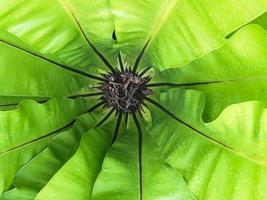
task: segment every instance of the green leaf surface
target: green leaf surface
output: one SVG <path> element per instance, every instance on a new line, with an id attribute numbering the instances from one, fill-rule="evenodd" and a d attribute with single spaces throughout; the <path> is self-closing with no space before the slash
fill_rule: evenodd
<path id="1" fill-rule="evenodd" d="M 225 36 L 241 27 L 245 24 L 253 20 L 267 10 L 267 2 L 264 0 L 246 1 L 218 0 L 211 1 L 207 0 L 171 0 L 167 1 L 153 0 L 144 1 L 140 0 L 133 1 L 129 0 L 124 1 L 112 0 L 110 2 L 114 17 L 114 20 L 118 41 L 126 46 L 128 52 L 135 52 L 140 50 L 143 46 L 145 42 L 151 36 L 153 40 L 148 53 L 152 63 L 157 69 L 162 70 L 169 68 L 176 68 L 200 57 L 221 46 L 225 41 Z"/>
<path id="2" fill-rule="evenodd" d="M 17 173 L 14 182 L 16 188 L 7 192 L 3 195 L 3 199 L 26 199 L 34 199 L 39 192 L 60 169 L 73 155 L 79 147 L 81 136 L 91 128 L 95 126 L 95 121 L 91 115 L 87 114 L 79 117 L 72 128 L 62 133 L 55 136 L 49 144 L 47 148 L 28 163 Z"/>
<path id="3" fill-rule="evenodd" d="M 260 25 L 261 26 L 266 30 L 267 30 L 267 12 L 257 18 L 253 21 L 250 23 L 255 23 Z"/>
<path id="4" fill-rule="evenodd" d="M 0 193 L 1 193 L 9 188 L 12 182 L 14 176 L 18 169 L 22 167 L 25 164 L 45 147 L 51 138 L 72 124 L 74 119 L 88 109 L 88 105 L 84 100 L 54 99 L 43 104 L 39 104 L 31 100 L 28 100 L 21 103 L 16 110 L 6 111 L 0 111 L 0 119 L 1 123 L 0 128 L 0 159 L 1 163 L 0 168 Z"/>
<path id="5" fill-rule="evenodd" d="M 112 136 L 110 132 L 106 130 L 104 131 L 100 129 L 92 129 L 82 135 L 81 142 L 79 148 L 75 154 L 69 159 L 38 194 L 35 199 L 37 200 L 53 199 L 57 200 L 64 199 L 68 200 L 77 199 L 86 200 L 91 199 L 91 194 L 94 183 L 101 169 L 102 163 L 111 142 Z"/>
<path id="6" fill-rule="evenodd" d="M 0 111 L 8 110 L 12 110 L 16 109 L 20 102 L 24 101 L 22 100 L 30 99 L 40 103 L 43 103 L 49 100 L 48 98 L 44 98 L 28 96 L 1 96 L 0 99 Z"/>
<path id="7" fill-rule="evenodd" d="M 179 122 L 172 118 L 168 118 L 165 113 L 153 110 L 152 115 L 153 123 L 150 132 L 157 142 L 164 149 L 163 153 L 167 161 L 171 166 L 180 171 L 185 178 L 190 190 L 200 199 L 211 200 L 220 199 L 225 200 L 262 199 L 266 199 L 267 173 L 267 160 L 266 147 L 267 143 L 266 130 L 266 110 L 262 103 L 253 101 L 237 104 L 227 107 L 217 119 L 209 123 L 204 123 L 201 118 L 204 104 L 204 97 L 199 92 L 187 90 L 182 90 L 176 89 L 160 95 L 160 101 L 166 108 L 177 116 L 181 121 Z M 167 126 L 169 131 L 164 131 Z"/>
<path id="8" fill-rule="evenodd" d="M 122 1 L 114 0 L 0 0 L 0 176 L 0 198 L 11 200 L 21 199 L 58 200 L 88 199 L 103 200 L 162 200 L 262 200 L 267 199 L 267 138 L 266 134 L 267 68 L 266 0 L 241 1 L 229 0 L 126 0 Z M 79 99 L 79 94 L 91 93 L 96 85 L 96 77 L 91 77 L 108 71 L 101 58 L 102 53 L 115 68 L 118 50 L 122 49 L 123 61 L 132 64 L 146 41 L 150 41 L 139 68 L 154 66 L 153 81 L 177 83 L 182 87 L 165 91 L 166 87 L 155 89 L 152 98 L 158 101 L 171 112 L 172 118 L 154 107 L 144 113 L 147 124 L 140 121 L 143 140 L 138 139 L 138 132 L 131 119 L 127 127 L 121 125 L 118 139 L 111 145 L 116 116 L 112 116 L 99 128 L 95 126 L 108 110 L 97 114 L 85 114 L 95 101 Z"/>
<path id="9" fill-rule="evenodd" d="M 256 100 L 264 102 L 267 102 L 267 93 L 266 89 L 267 79 L 267 52 L 266 48 L 267 44 L 267 35 L 266 31 L 257 25 L 249 25 L 244 27 L 232 36 L 226 44 L 217 50 L 207 55 L 196 61 L 182 67 L 176 69 L 172 69 L 161 72 L 156 71 L 154 82 L 164 82 L 177 83 L 184 85 L 191 83 L 195 83 L 193 85 L 189 85 L 185 88 L 195 89 L 204 92 L 206 99 L 206 104 L 204 114 L 204 121 L 210 121 L 217 117 L 223 109 L 229 105 L 243 101 Z"/>
<path id="10" fill-rule="evenodd" d="M 132 127 L 128 130 L 124 130 L 120 132 L 121 135 L 108 152 L 105 158 L 103 165 L 102 170 L 97 179 L 94 187 L 92 199 L 95 200 L 104 200 L 108 199 L 117 200 L 133 200 L 142 198 L 148 200 L 163 199 L 170 200 L 187 199 L 185 200 L 194 199 L 193 195 L 188 191 L 182 176 L 165 163 L 162 157 L 160 148 L 156 144 L 147 132 L 143 132 L 142 159 L 142 174 L 139 170 L 138 142 L 137 131 L 134 131 L 134 127 Z M 140 185 L 140 175 L 143 178 Z"/>
<path id="11" fill-rule="evenodd" d="M 34 49 L 45 55 L 52 55 L 56 58 L 58 62 L 62 62 L 73 67 L 88 70 L 88 66 L 92 67 L 100 63 L 95 55 L 83 35 L 73 17 L 66 8 L 64 1 L 46 0 L 37 1 L 33 0 L 11 0 L 9 1 L 1 0 L 0 19 L 0 28 L 14 34 Z M 93 12 L 98 6 L 96 3 L 96 7 L 87 7 L 89 12 Z"/>
<path id="12" fill-rule="evenodd" d="M 18 96 L 53 97 L 58 97 L 67 96 L 79 91 L 86 87 L 88 87 L 95 82 L 88 78 L 76 73 L 71 72 L 68 70 L 64 69 L 59 66 L 48 61 L 40 58 L 33 54 L 28 53 L 20 49 L 5 43 L 0 43 L 0 52 L 1 50 L 0 59 L 0 95 L 5 96 Z M 14 54 L 16 58 L 14 60 Z"/>
<path id="13" fill-rule="evenodd" d="M 116 62 L 116 58 L 115 53 L 116 49 L 113 49 L 113 45 L 117 42 L 113 40 L 112 35 L 115 30 L 112 13 L 109 1 L 107 0 L 90 1 L 78 0 L 73 1 L 71 0 L 59 0 L 66 8 L 70 12 L 76 17 L 82 26 L 83 30 L 84 30 L 87 37 L 96 44 L 98 49 L 115 64 Z M 93 14 L 88 14 L 89 12 L 93 12 Z"/>

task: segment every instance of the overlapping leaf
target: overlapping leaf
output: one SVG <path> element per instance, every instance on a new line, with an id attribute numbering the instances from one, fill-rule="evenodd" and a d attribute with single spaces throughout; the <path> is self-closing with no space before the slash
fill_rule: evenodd
<path id="1" fill-rule="evenodd" d="M 148 132 L 143 132 L 142 153 L 142 161 L 140 161 L 138 146 L 139 142 L 137 131 L 136 132 L 132 127 L 130 130 L 121 132 L 121 136 L 109 151 L 104 161 L 102 170 L 95 184 L 92 199 L 99 200 L 111 199 L 118 200 L 123 199 L 127 200 L 140 199 L 154 200 L 155 199 L 189 199 L 195 199 L 192 193 L 187 188 L 182 176 L 177 172 L 168 166 L 164 161 L 161 153 L 161 149 L 157 146 Z M 142 162 L 141 169 L 141 173 L 139 166 L 140 162 Z"/>
<path id="2" fill-rule="evenodd" d="M 128 47 L 127 51 L 131 56 L 142 48 L 145 42 L 150 36 L 153 40 L 148 54 L 151 59 L 150 61 L 157 69 L 161 70 L 178 67 L 198 58 L 219 47 L 225 42 L 225 37 L 245 24 L 251 21 L 263 13 L 267 11 L 267 4 L 265 0 L 249 1 L 241 1 L 217 0 L 213 1 L 203 0 L 196 1 L 192 0 L 171 0 L 167 1 L 155 0 L 150 0 L 146 1 L 140 0 L 133 1 L 129 0 L 122 2 L 118 0 L 111 0 L 110 2 L 113 12 L 115 25 L 118 41 Z"/>
<path id="3" fill-rule="evenodd" d="M 171 118 L 167 118 L 165 113 L 152 112 L 153 121 L 153 125 L 150 131 L 158 143 L 163 147 L 166 160 L 171 166 L 182 172 L 190 189 L 200 199 L 210 200 L 221 199 L 233 200 L 246 199 L 266 199 L 266 194 L 267 157 L 266 150 L 267 141 L 266 132 L 266 110 L 262 103 L 253 101 L 237 104 L 230 106 L 215 120 L 209 123 L 204 123 L 201 118 L 204 104 L 204 99 L 200 92 L 176 89 L 164 94 L 160 95 L 160 100 L 168 110 L 175 114 L 180 121 Z M 164 136 L 162 133 L 167 125 L 169 131 L 164 131 Z"/>
<path id="4" fill-rule="evenodd" d="M 3 199 L 63 199 L 90 199 L 93 186 L 96 178 L 101 168 L 102 163 L 108 147 L 110 146 L 112 135 L 109 131 L 112 126 L 110 123 L 102 129 L 92 129 L 100 118 L 101 115 L 96 115 L 88 114 L 83 116 L 79 117 L 73 128 L 56 136 L 50 143 L 48 147 L 19 171 L 15 178 L 14 185 L 15 183 L 16 188 L 7 192 L 3 195 Z"/>
<path id="5" fill-rule="evenodd" d="M 108 130 L 112 127 L 112 123 L 110 123 L 102 129 L 92 129 L 83 134 L 79 148 L 74 155 L 70 157 L 77 145 L 77 136 L 78 132 L 73 130 L 62 133 L 53 139 L 50 143 L 49 147 L 40 154 L 19 171 L 15 179 L 16 188 L 4 194 L 3 199 L 63 199 L 105 199 L 109 198 L 114 199 L 137 199 L 141 196 L 145 199 L 154 199 L 158 198 L 173 199 L 195 199 L 193 194 L 187 188 L 182 176 L 165 163 L 162 156 L 161 151 L 147 132 L 144 132 L 143 139 L 142 153 L 143 157 L 142 168 L 142 175 L 138 168 L 140 161 L 138 157 L 138 138 L 133 126 L 130 130 L 123 129 L 122 134 L 106 155 L 107 150 L 110 146 L 112 136 Z M 88 123 L 92 125 L 97 122 L 93 118 L 87 116 L 87 118 L 83 117 L 83 126 L 87 127 Z M 141 176 L 142 183 L 140 184 L 139 176 Z M 81 126 L 78 121 L 77 125 Z M 102 163 L 105 156 L 104 164 Z M 139 190 L 141 185 L 142 191 Z"/>
<path id="6" fill-rule="evenodd" d="M 234 103 L 251 100 L 258 100 L 263 102 L 267 102 L 266 90 L 267 78 L 267 48 L 267 35 L 266 31 L 257 25 L 249 25 L 244 27 L 234 34 L 228 42 L 223 46 L 217 50 L 207 55 L 196 61 L 177 69 L 173 69 L 162 72 L 157 72 L 154 81 L 167 82 L 180 84 L 186 86 L 186 88 L 195 89 L 204 92 L 206 99 L 206 103 L 204 115 L 204 119 L 207 121 L 211 121 L 226 107 Z"/>
<path id="7" fill-rule="evenodd" d="M 100 64 L 99 61 L 88 44 L 85 38 L 73 16 L 67 2 L 63 0 L 58 1 L 54 0 L 29 1 L 23 0 L 13 0 L 9 1 L 1 1 L 0 18 L 0 26 L 2 30 L 5 30 L 15 35 L 31 46 L 35 50 L 47 56 L 52 55 L 58 62 L 62 62 L 72 67 L 88 70 L 88 67 L 92 67 Z M 87 9 L 88 13 L 92 12 L 96 15 L 96 11 L 106 15 L 109 20 L 108 11 L 101 9 L 107 6 L 105 1 L 98 1 L 98 3 L 93 3 L 82 8 Z M 81 1 L 76 3 L 72 3 L 78 5 L 79 11 L 77 15 L 82 18 L 85 15 L 79 16 L 81 9 Z M 87 25 L 90 23 L 96 24 L 98 22 L 95 21 L 84 19 Z M 111 22 L 106 22 L 106 27 L 108 31 L 112 26 Z M 92 27 L 90 32 L 97 34 L 99 29 L 94 32 Z M 104 26 L 102 22 L 100 26 Z M 102 33 L 101 36 L 105 36 Z"/>
<path id="8" fill-rule="evenodd" d="M 72 128 L 66 131 L 55 136 L 46 149 L 37 156 L 32 160 L 24 167 L 17 173 L 14 183 L 16 187 L 15 189 L 11 190 L 4 194 L 3 199 L 34 199 L 37 195 L 50 180 L 73 155 L 77 150 L 79 146 L 81 137 L 87 137 L 83 135 L 91 128 L 95 126 L 95 118 L 91 115 L 87 114 L 79 117 Z"/>
<path id="9" fill-rule="evenodd" d="M 72 125 L 74 119 L 88 109 L 88 104 L 81 100 L 74 100 L 63 99 L 59 100 L 51 100 L 44 104 L 39 104 L 31 100 L 25 101 L 19 105 L 18 109 L 9 111 L 0 111 L 0 117 L 1 121 L 0 130 L 0 158 L 1 162 L 0 169 L 0 189 L 1 193 L 9 188 L 17 171 L 43 149 L 44 149 L 49 141 L 56 135 L 61 132 L 66 128 Z"/>
<path id="10" fill-rule="evenodd" d="M 100 172 L 102 166 L 102 162 L 106 154 L 107 149 L 110 145 L 111 141 L 111 135 L 108 131 L 94 130 L 92 129 L 85 134 L 82 138 L 81 143 L 78 150 L 74 155 L 54 176 L 48 183 L 40 192 L 36 197 L 36 199 L 69 199 L 80 199 L 82 200 L 91 199 L 91 192 L 94 185 L 95 180 Z"/>
<path id="11" fill-rule="evenodd" d="M 66 97 L 78 92 L 83 89 L 85 90 L 91 85 L 95 82 L 91 79 L 80 74 L 75 73 L 63 68 L 57 64 L 55 64 L 45 59 L 39 57 L 34 53 L 25 52 L 18 47 L 8 44 L 0 42 L 0 52 L 1 50 L 0 59 L 0 95 L 3 96 L 31 97 Z M 2 36 L 9 37 L 8 33 L 2 33 Z"/>
<path id="12" fill-rule="evenodd" d="M 266 102 L 266 53 L 267 39 L 265 23 L 267 4 L 265 0 L 245 1 L 210 1 L 206 0 L 136 1 L 99 0 L 95 1 L 47 0 L 36 1 L 14 0 L 1 0 L 0 17 L 0 97 L 0 138 L 0 173 L 0 194 L 5 191 L 4 199 L 92 199 L 139 199 L 195 199 L 241 199 L 266 199 L 266 157 L 265 110 L 262 103 L 249 102 L 228 107 L 216 120 L 210 123 L 202 122 L 214 120 L 229 104 L 249 100 L 260 100 Z M 70 96 L 75 93 L 88 91 L 95 82 L 82 74 L 86 71 L 95 74 L 103 65 L 93 51 L 91 41 L 114 62 L 116 58 L 112 46 L 123 48 L 131 62 L 149 38 L 151 38 L 145 64 L 153 64 L 156 70 L 156 80 L 161 82 L 198 83 L 187 87 L 203 91 L 206 97 L 205 113 L 203 113 L 204 101 L 199 92 L 177 89 L 160 95 L 160 102 L 180 118 L 180 123 L 155 110 L 152 111 L 152 126 L 143 132 L 142 157 L 142 173 L 140 169 L 137 134 L 131 126 L 129 130 L 121 129 L 119 140 L 108 150 L 110 146 L 112 126 L 110 122 L 103 130 L 98 128 L 87 131 L 96 121 L 92 115 L 83 116 L 73 129 L 68 130 L 77 116 L 85 112 L 92 101 L 74 100 L 51 100 L 43 105 L 32 101 L 26 101 L 19 105 L 18 110 L 13 110 L 21 100 L 29 98 L 42 102 L 54 97 Z M 236 31 L 241 27 L 250 22 L 263 26 L 249 25 Z M 149 133 L 156 139 L 156 145 Z M 15 173 L 22 167 L 19 171 L 14 179 Z M 164 163 L 163 156 L 168 163 Z M 38 156 L 31 160 L 35 156 L 42 151 Z"/>

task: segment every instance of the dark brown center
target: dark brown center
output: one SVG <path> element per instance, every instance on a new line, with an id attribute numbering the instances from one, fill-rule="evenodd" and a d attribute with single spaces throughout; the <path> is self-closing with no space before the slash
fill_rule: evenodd
<path id="1" fill-rule="evenodd" d="M 104 93 L 101 99 L 105 101 L 105 107 L 111 107 L 115 108 L 118 112 L 135 112 L 140 109 L 144 98 L 148 95 L 152 94 L 152 90 L 148 89 L 145 85 L 150 81 L 151 77 L 141 77 L 128 70 L 127 71 L 114 73 L 103 75 L 108 80 L 101 85 L 101 89 Z"/>

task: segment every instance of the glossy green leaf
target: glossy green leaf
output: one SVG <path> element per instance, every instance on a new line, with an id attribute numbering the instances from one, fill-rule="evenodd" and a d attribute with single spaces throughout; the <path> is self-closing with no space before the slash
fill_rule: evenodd
<path id="1" fill-rule="evenodd" d="M 166 160 L 170 165 L 180 171 L 185 178 L 190 190 L 200 199 L 210 200 L 221 199 L 233 200 L 250 199 L 265 199 L 267 194 L 265 189 L 267 184 L 266 178 L 267 172 L 267 160 L 266 147 L 267 143 L 266 130 L 266 110 L 262 103 L 253 101 L 237 104 L 227 107 L 217 119 L 209 123 L 204 123 L 201 118 L 204 104 L 204 97 L 199 92 L 187 90 L 180 90 L 176 89 L 164 94 L 160 95 L 160 101 L 164 106 L 178 117 L 181 121 L 179 122 L 173 118 L 167 117 L 165 113 L 152 111 L 153 123 L 150 132 L 159 144 L 163 147 Z M 167 125 L 169 131 L 163 131 Z"/>
<path id="2" fill-rule="evenodd" d="M 265 128 L 266 81 L 267 51 L 266 18 L 267 4 L 266 0 L 241 1 L 227 0 L 165 0 L 124 0 L 0 0 L 0 184 L 1 198 L 13 200 L 18 199 L 32 200 L 62 199 L 131 200 L 177 199 L 186 200 L 196 199 L 207 200 L 266 200 L 267 138 Z M 143 131 L 142 143 L 138 140 L 136 128 L 131 120 L 126 128 L 122 124 L 117 141 L 111 145 L 112 136 L 118 115 L 114 115 L 99 128 L 94 127 L 107 112 L 85 114 L 95 101 L 78 99 L 79 94 L 92 92 L 97 84 L 96 76 L 109 71 L 101 59 L 102 53 L 115 68 L 118 50 L 123 50 L 124 61 L 128 60 L 131 65 L 146 41 L 150 41 L 139 69 L 149 65 L 155 68 L 148 73 L 155 75 L 153 81 L 180 83 L 184 85 L 182 89 L 175 89 L 168 91 L 155 89 L 151 98 L 155 98 L 177 116 L 176 121 L 153 106 L 144 113 L 147 124 L 139 120 Z M 259 100 L 263 103 L 253 101 L 241 103 L 250 100 Z M 52 99 L 50 98 L 69 97 L 65 99 Z M 139 149 L 142 148 L 142 159 Z"/>
<path id="3" fill-rule="evenodd" d="M 80 91 L 80 90 L 84 89 L 84 90 L 94 83 L 95 81 L 79 74 L 75 73 L 63 68 L 58 65 L 41 58 L 33 54 L 26 52 L 15 46 L 0 42 L 0 52 L 1 50 L 0 59 L 0 95 L 5 96 L 15 96 L 48 97 L 56 97 L 69 96 Z M 14 54 L 16 58 L 14 60 Z"/>
<path id="4" fill-rule="evenodd" d="M 261 26 L 266 30 L 267 30 L 267 12 L 257 18 L 252 22 L 250 23 L 255 23 L 260 25 Z"/>
<path id="5" fill-rule="evenodd" d="M 110 145 L 111 141 L 111 134 L 106 130 L 104 131 L 100 129 L 91 129 L 82 136 L 81 142 L 79 148 L 72 158 L 69 159 L 67 163 L 63 166 L 61 168 L 40 192 L 35 199 L 41 200 L 48 199 L 78 199 L 82 199 L 86 200 L 91 199 L 91 193 L 95 180 L 97 177 L 100 170 L 101 170 L 102 162 L 106 154 L 107 149 Z"/>
<path id="6" fill-rule="evenodd" d="M 13 180 L 14 175 L 18 170 L 20 168 L 44 148 L 52 137 L 61 132 L 66 128 L 72 125 L 74 119 L 88 109 L 88 104 L 81 100 L 70 100 L 66 99 L 56 100 L 55 99 L 43 104 L 39 104 L 31 100 L 22 102 L 16 110 L 6 111 L 0 111 L 0 119 L 1 123 L 0 128 L 0 159 L 1 163 L 0 168 L 0 193 L 1 193 L 9 188 Z"/>
<path id="7" fill-rule="evenodd" d="M 194 196 L 188 191 L 182 176 L 177 172 L 171 168 L 165 163 L 161 154 L 161 149 L 156 144 L 148 133 L 149 132 L 143 132 L 142 158 L 142 166 L 141 164 L 142 174 L 140 171 L 139 165 L 140 163 L 139 156 L 137 131 L 133 131 L 134 127 L 129 130 L 121 131 L 121 135 L 116 142 L 108 152 L 103 163 L 103 168 L 97 179 L 94 187 L 92 199 L 95 200 L 104 200 L 108 199 L 117 200 L 123 199 L 125 200 L 144 199 L 148 200 L 161 199 L 169 200 L 173 199 L 177 200 L 181 199 L 186 200 L 194 199 Z"/>
<path id="8" fill-rule="evenodd" d="M 130 0 L 123 1 L 115 0 L 111 0 L 111 6 L 113 11 L 115 26 L 117 30 L 118 41 L 125 44 L 130 52 L 136 52 L 136 45 L 138 44 L 137 52 L 141 48 L 150 36 L 153 40 L 149 50 L 150 62 L 158 69 L 163 70 L 169 68 L 176 68 L 198 58 L 219 47 L 225 42 L 225 36 L 236 30 L 245 24 L 251 21 L 263 13 L 267 10 L 267 2 L 264 0 L 248 1 L 216 0 L 212 1 L 206 0 L 171 0 L 167 1 L 155 0 L 147 0 L 149 1 L 138 0 L 134 1 Z"/>
<path id="9" fill-rule="evenodd" d="M 37 102 L 41 102 L 39 103 L 45 102 L 49 100 L 49 98 L 32 97 L 26 96 L 1 96 L 0 99 L 0 109 L 1 111 L 8 110 L 16 109 L 20 102 L 26 99 L 31 99 Z"/>
<path id="10" fill-rule="evenodd" d="M 267 102 L 267 93 L 266 89 L 267 79 L 267 52 L 266 48 L 267 44 L 267 35 L 266 31 L 257 25 L 247 25 L 231 37 L 231 39 L 223 46 L 217 50 L 207 55 L 196 61 L 177 69 L 173 69 L 162 72 L 157 72 L 154 81 L 176 83 L 183 85 L 195 83 L 186 87 L 186 88 L 195 89 L 204 92 L 206 99 L 206 104 L 204 114 L 204 121 L 210 121 L 217 117 L 224 108 L 234 103 L 251 100 L 258 100 L 263 102 Z"/>
<path id="11" fill-rule="evenodd" d="M 113 49 L 113 45 L 117 42 L 115 41 L 112 36 L 115 30 L 112 13 L 109 2 L 108 0 L 89 1 L 79 0 L 71 1 L 73 0 L 60 0 L 60 2 L 68 7 L 70 12 L 71 12 L 76 16 L 83 28 L 87 37 L 91 40 L 96 44 L 98 49 L 115 64 L 116 62 L 116 56 L 115 49 Z M 95 14 L 87 14 L 92 11 Z"/>
<path id="12" fill-rule="evenodd" d="M 2 199 L 34 199 L 38 193 L 48 182 L 74 154 L 78 148 L 82 135 L 95 125 L 95 121 L 91 115 L 87 114 L 79 118 L 71 129 L 55 136 L 51 141 L 46 149 L 24 166 L 16 175 L 14 182 L 16 188 L 7 192 L 3 195 Z"/>
<path id="13" fill-rule="evenodd" d="M 58 62 L 62 62 L 72 67 L 77 67 L 86 70 L 95 65 L 100 64 L 98 59 L 93 52 L 82 33 L 70 12 L 65 4 L 65 1 L 45 0 L 38 1 L 30 0 L 11 0 L 9 1 L 1 0 L 0 19 L 0 28 L 9 32 L 17 36 L 36 50 L 47 56 L 52 55 Z M 93 13 L 97 7 L 101 8 L 97 3 L 95 7 L 86 7 L 88 8 L 87 12 L 90 12 L 89 8 L 90 8 Z"/>

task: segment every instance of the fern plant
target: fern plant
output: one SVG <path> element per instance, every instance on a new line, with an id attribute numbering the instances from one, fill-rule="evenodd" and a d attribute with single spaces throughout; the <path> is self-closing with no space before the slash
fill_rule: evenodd
<path id="1" fill-rule="evenodd" d="M 179 200 L 267 200 L 267 140 L 266 128 L 267 39 L 267 2 L 263 0 L 213 0 L 144 0 L 0 0 L 0 165 L 0 198 L 6 200 L 90 199 L 97 200 Z"/>

